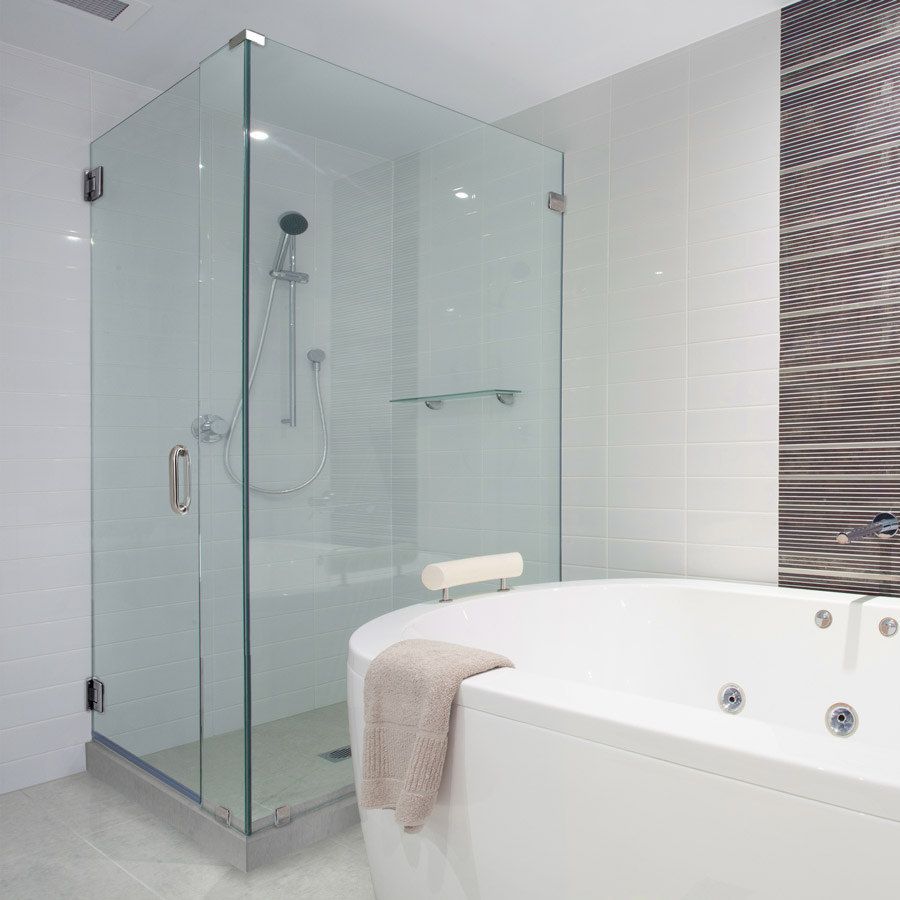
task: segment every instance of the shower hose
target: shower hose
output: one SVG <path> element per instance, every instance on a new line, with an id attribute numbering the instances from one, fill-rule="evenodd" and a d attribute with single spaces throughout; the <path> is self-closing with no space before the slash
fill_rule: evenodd
<path id="1" fill-rule="evenodd" d="M 328 451 L 328 434 L 320 381 L 321 363 L 312 361 L 314 372 L 317 403 L 323 439 L 322 455 L 316 468 L 312 475 L 302 483 L 285 488 L 265 488 L 249 483 L 249 490 L 257 494 L 274 495 L 288 495 L 301 490 L 310 485 L 321 473 L 326 463 Z M 273 278 L 264 319 L 249 375 L 247 393 L 249 397 L 256 375 L 269 327 L 277 283 Z M 223 458 L 225 471 L 233 483 L 240 485 L 243 481 L 232 469 L 230 458 L 230 450 L 237 423 L 243 411 L 243 397 L 239 395 L 224 444 Z"/>

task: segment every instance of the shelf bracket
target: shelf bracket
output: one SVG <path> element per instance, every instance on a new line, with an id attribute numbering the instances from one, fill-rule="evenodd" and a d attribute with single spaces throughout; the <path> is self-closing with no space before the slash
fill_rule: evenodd
<path id="1" fill-rule="evenodd" d="M 497 392 L 496 395 L 497 400 L 502 404 L 509 406 L 513 405 L 515 402 L 515 394 L 506 392 Z"/>
<path id="2" fill-rule="evenodd" d="M 426 407 L 432 410 L 439 410 L 443 408 L 444 402 L 443 400 L 424 400 Z"/>

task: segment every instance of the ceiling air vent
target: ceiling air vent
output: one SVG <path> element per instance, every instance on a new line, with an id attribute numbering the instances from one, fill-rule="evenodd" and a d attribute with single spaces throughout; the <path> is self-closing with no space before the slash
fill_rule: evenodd
<path id="1" fill-rule="evenodd" d="M 113 21 L 119 15 L 127 9 L 129 4 L 118 0 L 56 0 L 63 4 L 103 18 L 109 21 Z"/>
<path id="2" fill-rule="evenodd" d="M 60 4 L 93 15 L 115 25 L 120 28 L 126 29 L 145 13 L 149 10 L 150 6 L 142 0 L 97 0 L 54 0 Z"/>

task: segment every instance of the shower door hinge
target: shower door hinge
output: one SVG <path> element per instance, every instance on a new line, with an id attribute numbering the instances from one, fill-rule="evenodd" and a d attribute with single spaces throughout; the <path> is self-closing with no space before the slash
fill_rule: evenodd
<path id="1" fill-rule="evenodd" d="M 567 199 L 565 195 L 554 191 L 548 192 L 547 207 L 551 210 L 563 214 L 566 210 Z"/>
<path id="2" fill-rule="evenodd" d="M 100 713 L 104 712 L 105 687 L 102 681 L 94 677 L 86 679 L 86 710 Z"/>
<path id="3" fill-rule="evenodd" d="M 103 196 L 103 166 L 97 166 L 83 172 L 83 199 L 88 202 L 92 202 Z"/>
<path id="4" fill-rule="evenodd" d="M 225 825 L 230 827 L 232 820 L 232 815 L 231 810 L 223 806 L 216 806 L 214 813 L 217 819 Z"/>
<path id="5" fill-rule="evenodd" d="M 246 41 L 256 44 L 259 46 L 265 46 L 266 40 L 266 36 L 248 29 L 245 29 L 232 37 L 229 41 L 228 45 L 230 49 L 234 49 L 242 44 Z"/>
<path id="6" fill-rule="evenodd" d="M 291 807 L 288 805 L 283 805 L 276 808 L 274 812 L 274 822 L 275 826 L 282 826 L 291 822 Z"/>

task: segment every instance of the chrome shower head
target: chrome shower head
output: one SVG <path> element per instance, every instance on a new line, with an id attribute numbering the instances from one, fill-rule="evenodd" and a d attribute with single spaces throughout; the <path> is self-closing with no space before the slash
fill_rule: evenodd
<path id="1" fill-rule="evenodd" d="M 280 216 L 279 220 L 279 226 L 285 234 L 295 236 L 301 234 L 306 231 L 309 226 L 308 220 L 301 213 L 294 211 L 287 211 Z"/>
<path id="2" fill-rule="evenodd" d="M 308 351 L 307 356 L 308 360 L 315 366 L 319 366 L 325 360 L 326 356 L 325 352 L 319 348 L 313 348 Z"/>

